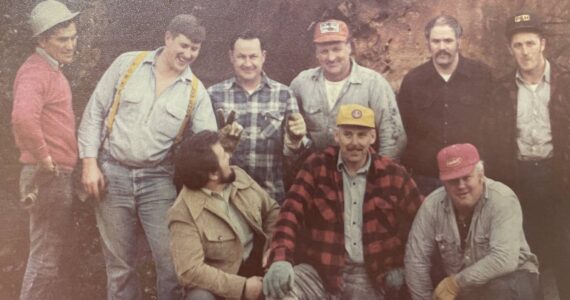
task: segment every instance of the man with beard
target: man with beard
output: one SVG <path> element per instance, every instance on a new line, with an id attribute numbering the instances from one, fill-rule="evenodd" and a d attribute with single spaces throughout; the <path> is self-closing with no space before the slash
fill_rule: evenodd
<path id="1" fill-rule="evenodd" d="M 537 255 L 542 267 L 552 267 L 556 278 L 560 299 L 570 299 L 570 217 L 570 202 L 568 198 L 570 183 L 570 74 L 562 69 L 544 56 L 546 44 L 543 25 L 537 15 L 527 12 L 521 12 L 508 19 L 506 33 L 509 50 L 515 60 L 517 68 L 499 80 L 492 92 L 489 105 L 484 117 L 482 134 L 486 137 L 482 154 L 489 166 L 488 174 L 508 184 L 519 195 L 524 216 L 524 230 L 531 248 Z"/>
<path id="2" fill-rule="evenodd" d="M 176 198 L 176 190 L 172 180 L 173 166 L 171 159 L 173 146 L 185 133 L 198 132 L 205 129 L 217 130 L 216 123 L 209 97 L 204 87 L 189 68 L 198 56 L 206 31 L 192 15 L 177 15 L 168 25 L 165 35 L 165 46 L 150 52 L 128 52 L 117 58 L 104 74 L 95 89 L 85 110 L 79 130 L 79 154 L 83 161 L 82 181 L 86 192 L 96 199 L 95 212 L 107 269 L 108 299 L 141 299 L 140 288 L 136 272 L 137 234 L 140 222 L 148 241 L 156 267 L 158 300 L 177 299 L 177 281 L 168 245 L 167 211 Z"/>
<path id="3" fill-rule="evenodd" d="M 332 145 L 322 152 L 311 155 L 304 163 L 285 199 L 272 241 L 269 259 L 271 265 L 264 279 L 264 293 L 267 297 L 278 299 L 374 299 L 385 300 L 400 299 L 403 285 L 403 260 L 405 243 L 415 214 L 421 203 L 422 198 L 415 184 L 404 168 L 389 158 L 377 154 L 372 149 L 376 136 L 374 112 L 370 108 L 357 104 L 340 105 L 336 123 L 335 137 L 338 147 Z"/>
<path id="4" fill-rule="evenodd" d="M 202 131 L 182 144 L 175 161 L 175 168 L 184 186 L 174 205 L 169 211 L 170 245 L 175 268 L 180 282 L 186 289 L 186 300 L 227 299 L 243 299 L 254 300 L 259 299 L 262 291 L 262 280 L 263 272 L 262 259 L 269 242 L 279 211 L 279 205 L 241 168 L 229 165 L 229 155 L 220 144 L 219 135 L 212 131 Z"/>
<path id="5" fill-rule="evenodd" d="M 78 12 L 73 13 L 63 4 L 57 1 L 50 0 L 39 2 L 30 13 L 30 24 L 37 47 L 20 68 L 14 81 L 12 123 L 16 143 L 21 153 L 19 161 L 23 164 L 20 179 L 20 188 L 23 198 L 30 194 L 36 194 L 35 200 L 27 205 L 29 216 L 29 255 L 20 293 L 20 299 L 67 299 L 72 296 L 65 293 L 67 275 L 64 270 L 71 251 L 69 243 L 70 234 L 73 230 L 72 197 L 72 172 L 77 162 L 77 145 L 74 113 L 72 109 L 72 95 L 69 83 L 62 70 L 63 65 L 72 63 L 76 51 L 77 39 L 76 19 Z"/>
<path id="6" fill-rule="evenodd" d="M 231 158 L 232 163 L 242 168 L 267 190 L 274 200 L 279 202 L 283 200 L 285 190 L 283 179 L 283 155 L 293 152 L 301 147 L 302 141 L 306 133 L 306 128 L 302 117 L 298 112 L 297 102 L 291 90 L 286 86 L 268 77 L 263 68 L 266 58 L 266 52 L 261 36 L 254 31 L 248 30 L 236 36 L 230 43 L 229 57 L 234 71 L 234 77 L 209 87 L 208 91 L 218 118 L 224 118 L 233 111 L 237 112 L 236 121 L 244 127 L 240 142 Z"/>
<path id="7" fill-rule="evenodd" d="M 458 143 L 471 143 L 478 146 L 480 138 L 479 131 L 481 114 L 488 96 L 492 81 L 489 69 L 479 62 L 466 58 L 459 54 L 462 27 L 454 17 L 447 15 L 441 15 L 429 21 L 425 27 L 425 35 L 431 59 L 423 64 L 413 69 L 404 77 L 397 98 L 408 140 L 401 162 L 410 171 L 422 193 L 426 195 L 442 184 L 438 179 L 437 164 L 435 158 L 438 151 L 448 145 Z"/>

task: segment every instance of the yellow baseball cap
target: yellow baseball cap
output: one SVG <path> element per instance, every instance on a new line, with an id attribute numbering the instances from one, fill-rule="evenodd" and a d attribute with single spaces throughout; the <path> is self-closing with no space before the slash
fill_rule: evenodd
<path id="1" fill-rule="evenodd" d="M 344 104 L 346 105 L 341 105 L 337 116 L 336 123 L 337 126 L 345 125 L 362 126 L 362 127 L 375 128 L 374 114 L 373 110 L 367 107 L 357 104 Z"/>

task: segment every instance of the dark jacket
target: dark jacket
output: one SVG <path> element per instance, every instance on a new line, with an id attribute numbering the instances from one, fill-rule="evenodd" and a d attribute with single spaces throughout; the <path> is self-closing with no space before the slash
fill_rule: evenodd
<path id="1" fill-rule="evenodd" d="M 516 70 L 501 78 L 493 89 L 489 104 L 483 117 L 482 130 L 484 141 L 481 151 L 482 158 L 486 161 L 485 167 L 487 175 L 508 185 L 514 187 L 517 180 L 518 169 L 517 158 L 518 154 L 517 135 L 517 100 L 518 88 L 516 84 Z M 551 63 L 551 96 L 549 104 L 549 112 L 550 116 L 553 148 L 553 156 L 557 183 L 568 189 L 570 182 L 570 73 L 563 71 Z"/>
<path id="2" fill-rule="evenodd" d="M 338 147 L 329 147 L 323 152 L 311 155 L 306 161 L 287 195 L 279 216 L 271 245 L 270 264 L 274 261 L 288 261 L 294 264 L 308 263 L 316 269 L 323 281 L 327 290 L 332 293 L 337 292 L 342 287 L 342 271 L 346 257 L 343 216 L 344 211 L 342 174 L 337 168 L 337 164 L 339 152 Z M 422 198 L 414 182 L 404 168 L 385 157 L 380 156 L 371 151 L 371 164 L 368 172 L 365 195 L 363 201 L 363 220 L 362 237 L 365 266 L 373 281 L 379 287 L 383 286 L 384 274 L 394 268 L 402 267 L 406 240 L 414 217 L 422 202 Z"/>
<path id="3" fill-rule="evenodd" d="M 438 177 L 438 171 L 436 157 L 439 150 L 448 145 L 468 142 L 478 146 L 480 138 L 480 117 L 487 100 L 492 84 L 491 74 L 487 66 L 477 61 L 460 56 L 458 65 L 448 82 L 444 81 L 435 68 L 431 60 L 411 70 L 403 79 L 397 99 L 402 119 L 408 138 L 407 148 L 402 156 L 401 162 L 414 174 L 434 177 Z"/>

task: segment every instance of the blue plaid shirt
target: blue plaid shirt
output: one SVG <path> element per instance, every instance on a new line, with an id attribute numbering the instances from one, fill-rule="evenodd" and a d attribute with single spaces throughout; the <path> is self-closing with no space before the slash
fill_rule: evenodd
<path id="1" fill-rule="evenodd" d="M 269 78 L 263 73 L 261 85 L 250 95 L 237 84 L 235 77 L 211 86 L 208 90 L 215 110 L 222 108 L 226 118 L 233 109 L 236 113 L 236 121 L 244 127 L 240 142 L 232 156 L 231 163 L 242 168 L 263 187 L 280 204 L 284 196 L 283 169 L 283 154 L 284 150 L 283 135 L 286 117 L 291 113 L 298 112 L 298 106 L 291 90 L 286 86 Z"/>

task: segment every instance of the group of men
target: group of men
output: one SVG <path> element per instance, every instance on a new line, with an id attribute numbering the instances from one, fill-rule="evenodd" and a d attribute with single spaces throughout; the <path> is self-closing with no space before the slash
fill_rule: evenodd
<path id="1" fill-rule="evenodd" d="M 496 84 L 487 66 L 459 55 L 462 28 L 455 18 L 442 14 L 425 26 L 425 36 L 432 59 L 407 73 L 396 98 L 388 82 L 379 73 L 359 65 L 352 57 L 351 34 L 346 22 L 331 19 L 315 24 L 313 40 L 319 67 L 303 71 L 287 86 L 270 79 L 262 69 L 267 56 L 261 36 L 249 30 L 231 40 L 228 54 L 235 76 L 206 89 L 189 67 L 199 55 L 207 31 L 193 15 L 178 15 L 167 25 L 163 48 L 121 54 L 103 74 L 86 107 L 76 136 L 70 86 L 60 67 L 73 61 L 77 42 L 76 15 L 57 0 L 45 0 L 34 7 L 29 19 L 38 47 L 19 70 L 14 83 L 13 129 L 23 165 L 19 186 L 24 195 L 35 188 L 39 196 L 30 208 L 30 251 L 20 299 L 62 299 L 60 264 L 69 256 L 68 230 L 71 226 L 72 172 L 80 157 L 83 188 L 93 200 L 106 266 L 108 299 L 141 299 L 136 267 L 137 232 L 142 226 L 156 267 L 158 299 L 282 299 L 359 299 L 367 297 L 386 299 L 539 299 L 538 258 L 554 268 L 561 299 L 570 299 L 570 223 L 561 216 L 570 206 L 563 197 L 570 175 L 570 99 L 570 78 L 544 57 L 545 40 L 542 24 L 533 13 L 517 14 L 507 21 L 507 42 L 518 68 Z M 294 166 L 295 176 L 288 186 L 284 180 L 286 166 Z M 182 187 L 178 197 L 173 177 Z"/>

